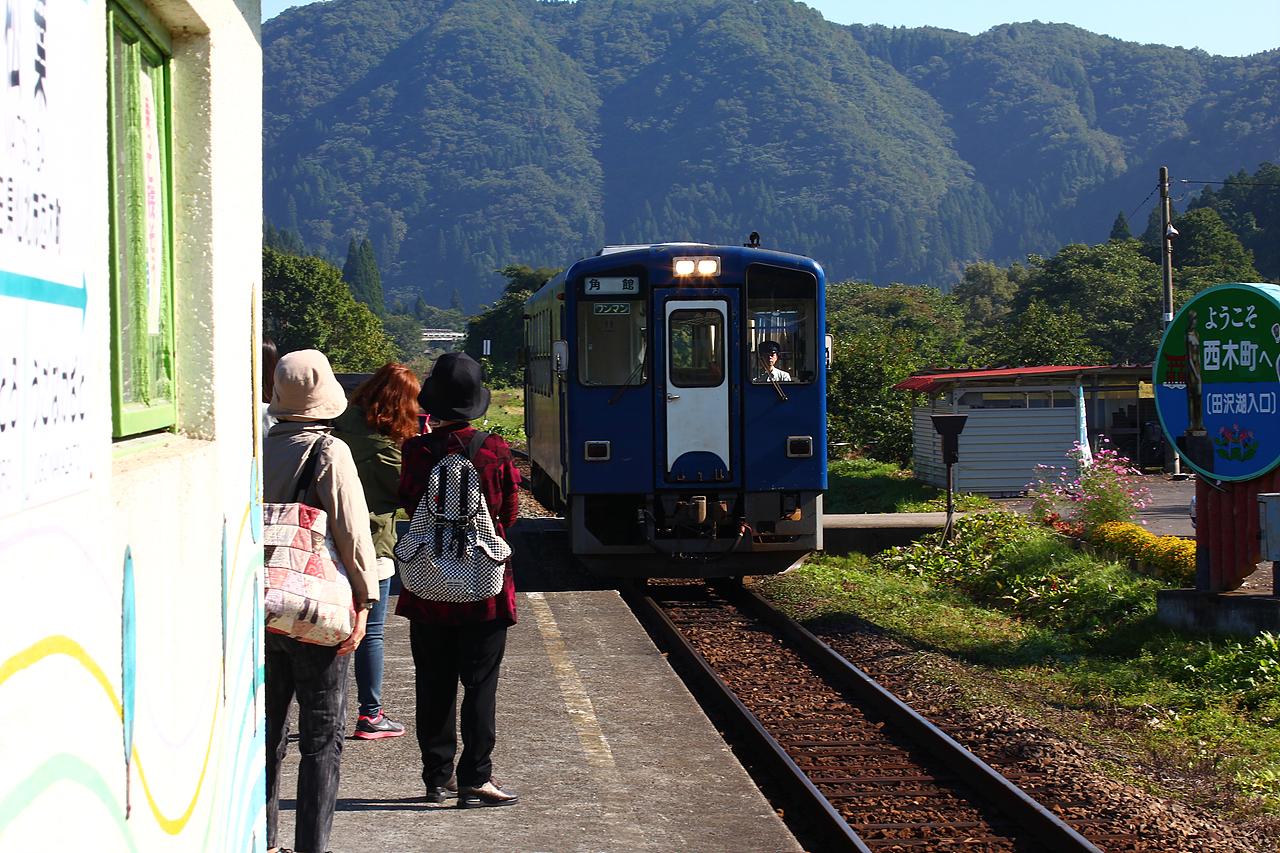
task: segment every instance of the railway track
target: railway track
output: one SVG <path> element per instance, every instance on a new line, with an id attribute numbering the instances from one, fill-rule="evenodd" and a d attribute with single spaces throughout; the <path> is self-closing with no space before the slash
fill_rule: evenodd
<path id="1" fill-rule="evenodd" d="M 778 779 L 820 816 L 840 849 L 873 853 L 904 851 L 1061 851 L 1073 853 L 1132 850 L 1138 838 L 1115 830 L 1091 814 L 1087 803 L 1059 804 L 1060 817 L 1024 792 L 1046 782 L 1032 774 L 1003 775 L 889 693 L 800 626 L 740 585 L 680 584 L 637 588 L 628 594 L 640 617 L 660 634 L 668 648 L 682 655 L 771 766 Z"/>

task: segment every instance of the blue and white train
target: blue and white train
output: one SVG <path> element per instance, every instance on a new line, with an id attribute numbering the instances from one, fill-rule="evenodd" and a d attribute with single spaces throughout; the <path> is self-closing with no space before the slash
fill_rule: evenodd
<path id="1" fill-rule="evenodd" d="M 826 380 L 830 343 L 825 333 L 824 272 L 813 259 L 754 247 L 668 243 L 608 248 L 575 263 L 532 295 L 525 304 L 525 423 L 535 496 L 566 515 L 574 555 L 600 574 L 636 577 L 723 577 L 782 572 L 822 546 L 822 498 L 826 483 Z"/>

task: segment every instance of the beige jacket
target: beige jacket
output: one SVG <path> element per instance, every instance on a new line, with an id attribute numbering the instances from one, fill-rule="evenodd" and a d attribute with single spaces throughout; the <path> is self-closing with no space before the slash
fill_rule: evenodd
<path id="1" fill-rule="evenodd" d="M 296 500 L 295 484 L 303 466 L 307 450 L 313 442 L 323 438 L 325 443 L 313 452 L 320 453 L 315 478 L 306 495 L 305 503 L 326 510 L 328 527 L 351 582 L 354 600 L 357 604 L 379 599 L 378 568 L 369 525 L 369 514 L 363 490 L 350 449 L 344 442 L 330 435 L 330 427 L 325 423 L 281 421 L 269 431 L 263 442 L 263 501 L 271 503 L 287 503 Z"/>

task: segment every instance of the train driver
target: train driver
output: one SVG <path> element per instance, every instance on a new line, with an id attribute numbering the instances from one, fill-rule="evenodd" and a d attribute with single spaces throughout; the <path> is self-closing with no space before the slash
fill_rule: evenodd
<path id="1" fill-rule="evenodd" d="M 757 349 L 758 364 L 753 378 L 754 382 L 792 382 L 790 373 L 777 367 L 780 349 L 780 345 L 776 342 L 771 340 L 765 340 L 760 343 Z"/>

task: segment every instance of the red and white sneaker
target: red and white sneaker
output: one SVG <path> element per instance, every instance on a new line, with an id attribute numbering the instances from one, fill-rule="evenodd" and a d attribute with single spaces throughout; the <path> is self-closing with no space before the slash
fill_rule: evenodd
<path id="1" fill-rule="evenodd" d="M 393 721 L 380 711 L 375 717 L 360 716 L 354 734 L 354 738 L 365 739 L 375 739 L 401 736 L 405 734 L 404 726 Z"/>

